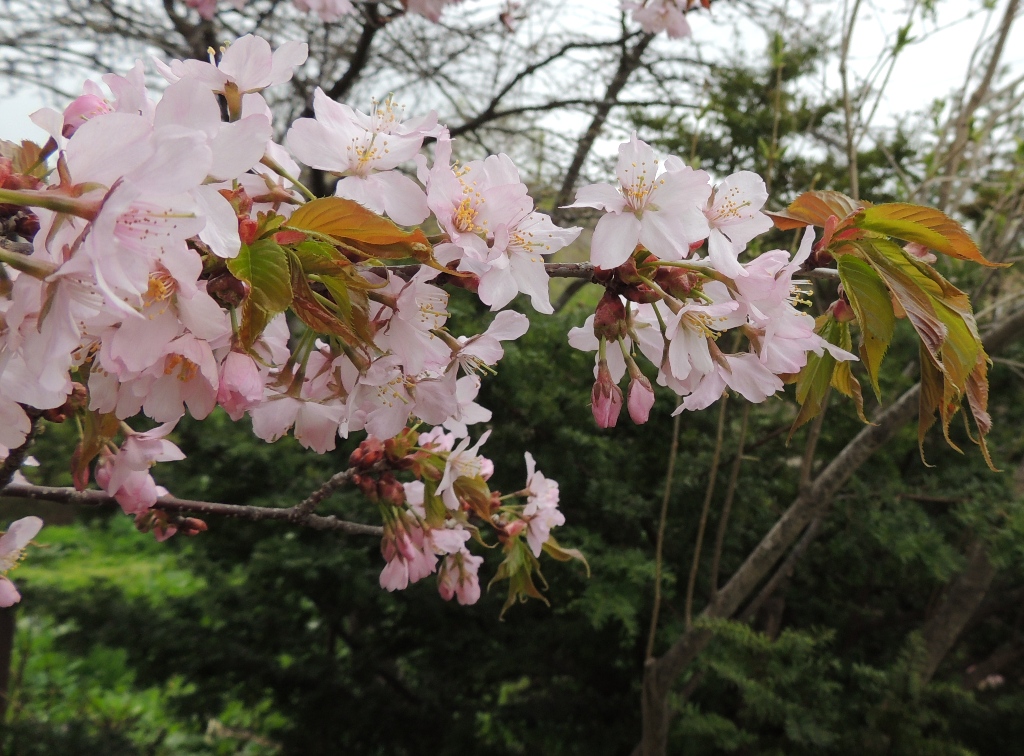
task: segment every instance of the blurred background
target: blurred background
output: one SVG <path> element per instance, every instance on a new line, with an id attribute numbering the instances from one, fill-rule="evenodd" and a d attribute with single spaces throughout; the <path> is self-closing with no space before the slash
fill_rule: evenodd
<path id="1" fill-rule="evenodd" d="M 648 425 L 596 430 L 589 405 L 593 358 L 568 347 L 565 334 L 590 314 L 601 290 L 552 282 L 556 316 L 532 316 L 530 333 L 511 345 L 477 401 L 495 412 L 484 453 L 495 461 L 499 490 L 518 490 L 525 476 L 524 449 L 559 486 L 566 523 L 558 539 L 585 552 L 593 575 L 572 563 L 545 563 L 551 605 L 514 606 L 500 622 L 501 586 L 470 608 L 441 602 L 432 577 L 392 595 L 377 586 L 383 562 L 375 539 L 208 518 L 208 533 L 158 544 L 118 511 L 0 499 L 0 525 L 31 513 L 47 521 L 38 543 L 13 575 L 25 598 L 0 614 L 0 744 L 5 754 L 631 754 L 639 739 L 641 683 L 654 599 L 655 543 L 673 433 L 673 395 L 661 393 Z M 467 2 L 447 9 L 440 25 L 403 13 L 399 3 L 359 3 L 358 13 L 327 24 L 286 2 L 252 1 L 240 12 L 223 3 L 211 21 L 175 1 L 0 0 L 0 70 L 11 97 L 1 109 L 2 139 L 36 138 L 25 113 L 79 94 L 82 78 L 129 68 L 137 57 L 188 58 L 250 30 L 279 42 L 308 39 L 312 57 L 293 82 L 268 92 L 284 126 L 308 111 L 315 85 L 359 109 L 391 92 L 413 115 L 436 108 L 463 160 L 503 151 L 514 157 L 540 208 L 564 224 L 593 224 L 593 216 L 561 210 L 579 186 L 611 176 L 616 145 L 629 131 L 719 178 L 741 169 L 761 173 L 777 210 L 808 189 L 834 189 L 872 201 L 933 204 L 966 224 L 989 260 L 1019 262 L 1024 211 L 1024 85 L 1017 0 L 988 3 L 721 1 L 690 14 L 693 40 L 643 35 L 611 2 Z M 991 356 L 992 471 L 957 423 L 951 433 L 960 455 L 933 430 L 920 457 L 914 423 L 900 430 L 827 502 L 773 574 L 727 619 L 701 620 L 714 636 L 674 689 L 670 754 L 1014 754 L 1024 739 L 1024 343 L 1011 339 Z M 797 409 L 790 392 L 757 406 L 735 398 L 682 418 L 668 496 L 661 617 L 652 644 L 664 652 L 798 495 L 802 468 L 817 473 L 863 428 L 851 404 L 833 397 L 814 455 L 804 462 L 806 429 L 785 440 Z M 189 458 L 154 469 L 158 481 L 180 498 L 289 507 L 346 465 L 356 438 L 319 457 L 286 438 L 269 446 L 218 411 L 202 424 L 183 420 L 172 437 Z M 1024 303 L 1020 266 L 990 271 L 943 258 L 935 266 L 972 298 L 983 333 L 1019 313 Z M 68 458 L 78 438 L 72 425 L 45 424 L 25 473 L 35 484 L 71 485 Z M 882 374 L 883 405 L 917 381 L 917 339 L 902 320 Z M 493 316 L 457 290 L 450 305 L 454 327 L 483 327 Z M 373 523 L 375 510 L 354 493 L 340 493 L 322 511 Z M 753 252 L 796 246 L 795 232 L 772 231 Z M 834 283 L 815 282 L 824 307 L 835 297 Z M 708 522 L 699 560 L 693 558 L 702 514 Z M 480 575 L 492 575 L 500 557 L 489 554 Z M 562 259 L 586 259 L 584 245 Z M 309 179 L 329 192 L 330 176 Z M 869 418 L 879 406 L 865 395 Z"/>

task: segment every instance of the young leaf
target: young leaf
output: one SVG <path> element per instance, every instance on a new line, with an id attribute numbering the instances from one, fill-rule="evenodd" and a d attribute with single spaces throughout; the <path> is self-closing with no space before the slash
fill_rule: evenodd
<path id="1" fill-rule="evenodd" d="M 841 193 L 833 191 L 812 191 L 801 194 L 784 211 L 768 213 L 780 230 L 788 230 L 813 225 L 824 227 L 830 217 L 834 216 L 841 221 L 847 219 L 865 207 L 871 206 L 868 202 L 855 200 Z"/>
<path id="2" fill-rule="evenodd" d="M 582 552 L 577 549 L 571 548 L 565 548 L 560 545 L 552 535 L 548 539 L 542 546 L 543 551 L 556 560 L 564 562 L 576 559 L 582 562 L 586 569 L 588 578 L 591 574 L 588 562 Z"/>
<path id="3" fill-rule="evenodd" d="M 963 227 L 958 222 L 936 209 L 905 203 L 889 203 L 866 208 L 856 221 L 856 225 L 860 228 L 886 234 L 906 241 L 919 243 L 937 252 L 962 260 L 968 260 L 990 267 L 1006 267 L 1004 263 L 994 263 L 984 258 L 977 246 Z"/>
<path id="4" fill-rule="evenodd" d="M 291 280 L 291 286 L 294 293 L 292 309 L 303 322 L 315 332 L 336 336 L 349 346 L 359 349 L 365 349 L 365 343 L 348 324 L 343 321 L 338 314 L 323 303 L 311 289 L 298 259 L 293 254 Z"/>
<path id="5" fill-rule="evenodd" d="M 824 398 L 832 382 L 833 374 L 837 360 L 826 350 L 821 355 L 809 352 L 807 362 L 798 375 L 796 389 L 796 397 L 800 410 L 789 432 L 788 441 L 796 430 L 817 415 L 821 411 Z M 825 314 L 817 319 L 815 331 L 828 342 L 839 345 L 841 337 L 840 324 L 830 315 Z"/>
<path id="6" fill-rule="evenodd" d="M 877 398 L 881 401 L 881 394 L 878 382 L 878 375 L 881 363 L 892 339 L 895 325 L 895 316 L 888 289 L 882 280 L 869 264 L 851 255 L 843 254 L 838 256 L 838 270 L 845 292 L 856 315 L 861 332 L 860 354 Z"/>
<path id="7" fill-rule="evenodd" d="M 830 385 L 848 398 L 853 399 L 859 417 L 865 424 L 870 422 L 865 416 L 863 404 L 863 398 L 860 384 L 852 372 L 852 367 L 850 361 L 836 361 Z M 848 323 L 839 323 L 839 347 L 850 352 L 852 348 L 852 340 Z"/>
<path id="8" fill-rule="evenodd" d="M 286 225 L 289 229 L 311 232 L 336 239 L 346 247 L 357 251 L 367 258 L 388 259 L 413 258 L 443 270 L 433 257 L 431 245 L 422 230 L 405 231 L 390 220 L 374 213 L 354 201 L 338 197 L 330 197 L 314 200 L 296 209 Z"/>
<path id="9" fill-rule="evenodd" d="M 272 317 L 287 309 L 292 301 L 291 277 L 287 252 L 279 245 L 270 239 L 259 239 L 252 246 L 243 244 L 237 257 L 227 260 L 228 270 L 237 278 L 250 284 L 250 291 L 241 307 L 241 322 L 238 336 L 244 348 L 250 348 L 262 332 Z"/>

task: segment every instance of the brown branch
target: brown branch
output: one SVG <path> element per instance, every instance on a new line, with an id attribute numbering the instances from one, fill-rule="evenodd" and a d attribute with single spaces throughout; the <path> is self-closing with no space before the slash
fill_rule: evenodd
<path id="1" fill-rule="evenodd" d="M 583 166 L 622 90 L 635 70 L 639 67 L 643 55 L 653 38 L 654 34 L 642 34 L 632 48 L 627 47 L 624 39 L 622 52 L 617 69 L 606 90 L 604 96 L 583 136 L 577 144 L 577 149 L 567 170 L 555 202 L 556 211 L 553 215 L 558 213 L 557 208 L 568 204 Z"/>
<path id="2" fill-rule="evenodd" d="M 302 504 L 286 508 L 262 507 L 189 500 L 168 496 L 158 498 L 155 507 L 168 512 L 182 512 L 256 521 L 286 521 L 319 530 L 327 530 L 349 534 L 382 536 L 383 532 L 381 527 L 341 520 L 332 515 L 322 516 L 299 510 Z M 28 485 L 9 485 L 0 490 L 0 496 L 75 505 L 88 505 L 92 506 L 116 504 L 116 500 L 102 491 L 91 490 L 77 491 L 73 488 L 64 488 Z"/>
<path id="3" fill-rule="evenodd" d="M 372 43 L 374 38 L 383 25 L 382 20 L 377 3 L 368 3 L 365 8 L 365 21 L 348 66 L 345 72 L 326 92 L 329 98 L 340 102 L 346 97 L 358 79 L 369 60 Z M 305 117 L 313 117 L 311 102 L 303 113 Z"/>

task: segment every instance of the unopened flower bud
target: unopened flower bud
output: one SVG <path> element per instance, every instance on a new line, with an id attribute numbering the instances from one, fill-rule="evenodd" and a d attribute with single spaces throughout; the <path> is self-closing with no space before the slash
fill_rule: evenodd
<path id="1" fill-rule="evenodd" d="M 661 288 L 670 294 L 680 299 L 685 299 L 694 288 L 700 283 L 701 279 L 696 273 L 683 269 L 665 266 L 660 266 L 654 279 Z"/>
<path id="2" fill-rule="evenodd" d="M 643 375 L 638 372 L 631 375 L 631 380 L 628 390 L 628 397 L 627 406 L 629 414 L 634 423 L 639 424 L 646 423 L 655 400 L 654 392 L 649 380 Z"/>
<path id="3" fill-rule="evenodd" d="M 690 243 L 689 248 L 690 253 L 697 252 L 704 244 L 705 240 L 701 240 Z"/>
<path id="4" fill-rule="evenodd" d="M 851 322 L 856 319 L 856 315 L 851 305 L 846 300 L 841 298 L 833 302 L 828 311 L 838 322 L 843 323 Z"/>
<path id="5" fill-rule="evenodd" d="M 221 304 L 230 307 L 238 307 L 248 295 L 251 288 L 248 283 L 239 279 L 228 273 L 223 273 L 210 279 L 207 284 L 207 293 Z"/>
<path id="6" fill-rule="evenodd" d="M 369 476 L 354 476 L 353 481 L 367 498 L 373 501 L 378 501 L 378 496 L 377 481 L 373 478 Z"/>
<path id="7" fill-rule="evenodd" d="M 62 136 L 69 139 L 87 121 L 97 116 L 111 112 L 111 106 L 100 96 L 93 94 L 84 94 L 75 99 L 64 111 L 64 116 L 62 130 Z"/>
<path id="8" fill-rule="evenodd" d="M 517 536 L 528 526 L 525 520 L 516 520 L 506 525 L 505 530 L 506 535 L 510 538 Z"/>
<path id="9" fill-rule="evenodd" d="M 350 456 L 349 461 L 349 465 L 364 470 L 370 469 L 384 458 L 385 450 L 385 446 L 380 440 L 375 437 L 370 436 L 363 440 L 357 448 Z"/>
<path id="10" fill-rule="evenodd" d="M 195 536 L 208 530 L 207 524 L 203 520 L 192 517 L 188 517 L 181 520 L 178 524 L 178 529 L 183 535 L 190 536 Z"/>
<path id="11" fill-rule="evenodd" d="M 252 245 L 258 237 L 259 229 L 258 223 L 254 220 L 247 217 L 239 218 L 239 236 L 242 243 L 246 245 Z"/>
<path id="12" fill-rule="evenodd" d="M 403 506 L 406 500 L 405 491 L 403 485 L 390 473 L 385 473 L 378 482 L 377 487 L 377 492 L 380 499 L 397 507 Z"/>
<path id="13" fill-rule="evenodd" d="M 603 337 L 613 342 L 626 335 L 627 329 L 625 306 L 619 296 L 606 290 L 604 295 L 597 305 L 593 327 L 595 335 L 599 338 Z"/>
<path id="14" fill-rule="evenodd" d="M 592 412 L 599 428 L 609 428 L 615 426 L 623 403 L 623 395 L 621 390 L 613 380 L 605 360 L 601 360 L 599 364 L 598 375 L 592 390 Z"/>

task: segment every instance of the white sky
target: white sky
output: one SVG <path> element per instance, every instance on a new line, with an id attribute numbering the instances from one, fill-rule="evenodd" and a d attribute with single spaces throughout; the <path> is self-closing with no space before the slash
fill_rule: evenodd
<path id="1" fill-rule="evenodd" d="M 978 11 L 973 17 L 963 20 L 972 7 L 981 8 L 980 0 L 968 3 L 948 3 L 939 7 L 937 22 L 917 22 L 911 35 L 920 36 L 925 32 L 931 32 L 923 42 L 910 46 L 899 59 L 879 110 L 875 125 L 883 125 L 895 115 L 926 110 L 934 99 L 942 97 L 962 84 L 972 48 L 985 28 L 986 13 Z M 877 7 L 869 0 L 863 3 L 851 56 L 851 69 L 862 76 L 867 73 L 892 34 L 905 19 L 906 11 L 892 6 Z M 16 141 L 27 138 L 41 140 L 43 133 L 30 122 L 29 114 L 48 102 L 42 93 L 25 89 L 4 98 L 0 113 L 0 138 Z M 737 37 L 758 55 L 764 48 L 763 37 L 754 26 L 738 29 L 699 12 L 693 17 L 694 37 L 709 43 L 735 46 Z M 1024 72 L 1024 25 L 1018 24 L 1007 47 L 1006 62 L 1011 71 Z M 814 4 L 813 10 L 826 23 L 837 24 L 843 8 L 843 2 L 830 0 Z M 996 26 L 1007 0 L 998 0 L 993 16 L 989 21 L 989 33 Z M 838 77 L 834 70 L 825 73 L 825 84 L 830 87 L 838 87 Z M 613 7 L 615 0 L 601 0 Z M 690 43 L 683 39 L 676 44 L 685 45 Z M 587 11 L 598 10 L 589 5 Z"/>

